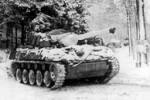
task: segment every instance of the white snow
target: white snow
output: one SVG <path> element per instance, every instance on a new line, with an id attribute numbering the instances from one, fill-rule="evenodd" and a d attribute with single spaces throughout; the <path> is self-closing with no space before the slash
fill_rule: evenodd
<path id="1" fill-rule="evenodd" d="M 30 86 L 18 83 L 13 79 L 7 76 L 6 71 L 1 69 L 9 67 L 8 62 L 0 64 L 0 91 L 1 97 L 0 95 L 0 100 L 149 100 L 150 95 L 150 67 L 148 66 L 143 66 L 140 68 L 136 68 L 131 58 L 129 58 L 128 48 L 126 47 L 120 49 L 116 49 L 116 55 L 119 59 L 120 63 L 120 71 L 118 75 L 112 79 L 109 83 L 104 85 L 94 84 L 94 83 L 90 85 L 86 84 L 88 83 L 71 85 L 71 84 L 54 91 L 52 91 L 46 88 L 42 88 L 38 87 Z"/>
<path id="2" fill-rule="evenodd" d="M 120 66 L 121 66 L 120 72 L 118 76 L 113 79 L 117 81 L 113 81 L 117 83 L 131 84 L 146 85 L 150 85 L 150 66 L 143 64 L 141 68 L 137 68 L 135 65 L 135 60 L 134 62 L 130 56 L 129 58 L 129 55 L 128 48 L 123 48 L 121 49 L 116 51 L 116 55 L 117 55 L 120 62 Z"/>
<path id="3" fill-rule="evenodd" d="M 44 33 L 38 32 L 40 33 L 35 33 L 35 36 L 41 36 L 41 38 L 45 38 L 46 36 L 46 34 Z"/>
<path id="4" fill-rule="evenodd" d="M 113 54 L 112 50 L 106 47 L 100 46 L 95 47 L 90 45 L 84 45 L 80 46 L 75 45 L 71 46 L 62 48 L 54 48 L 56 49 L 47 48 L 37 49 L 39 48 L 33 49 L 17 49 L 18 53 L 25 53 L 26 55 L 30 55 L 31 53 L 36 55 L 42 56 L 42 59 L 46 59 L 48 61 L 62 61 L 60 60 L 73 61 L 70 63 L 73 63 L 77 61 L 92 60 L 104 59 L 108 57 L 112 57 L 113 55 Z M 78 53 L 82 54 L 80 57 L 78 54 Z"/>
<path id="5" fill-rule="evenodd" d="M 26 7 L 30 8 L 31 6 L 29 4 L 21 2 L 15 2 L 15 4 L 21 7 Z"/>

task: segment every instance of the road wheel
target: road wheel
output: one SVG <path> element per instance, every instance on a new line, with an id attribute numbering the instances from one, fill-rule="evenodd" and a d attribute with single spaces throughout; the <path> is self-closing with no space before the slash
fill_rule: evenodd
<path id="1" fill-rule="evenodd" d="M 22 74 L 21 69 L 18 68 L 16 71 L 16 80 L 19 82 L 23 81 L 22 80 Z"/>
<path id="2" fill-rule="evenodd" d="M 29 81 L 30 85 L 34 85 L 35 83 L 35 74 L 33 70 L 30 70 L 29 73 Z"/>
<path id="3" fill-rule="evenodd" d="M 23 83 L 27 84 L 28 82 L 28 71 L 25 69 L 24 68 L 22 75 L 22 77 Z"/>
<path id="4" fill-rule="evenodd" d="M 44 80 L 43 80 L 46 87 L 50 87 L 51 81 L 50 76 L 50 72 L 49 71 L 45 71 L 44 76 Z"/>
<path id="5" fill-rule="evenodd" d="M 36 82 L 37 86 L 41 86 L 42 85 L 43 77 L 41 71 L 38 70 L 36 73 Z"/>

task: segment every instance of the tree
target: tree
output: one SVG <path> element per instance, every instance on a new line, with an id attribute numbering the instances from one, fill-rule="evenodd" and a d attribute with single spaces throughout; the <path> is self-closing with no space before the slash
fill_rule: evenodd
<path id="1" fill-rule="evenodd" d="M 4 1 L 0 3 L 1 5 L 1 13 L 0 11 L 1 17 L 1 25 L 4 24 L 9 24 L 8 26 L 9 28 L 14 27 L 16 27 L 21 26 L 22 30 L 22 37 L 21 41 L 23 45 L 24 44 L 25 36 L 25 35 L 29 28 L 28 29 L 29 24 L 36 16 L 38 12 L 38 10 L 34 4 L 29 3 L 29 2 L 25 4 L 26 3 L 19 3 L 19 1 L 13 0 L 15 1 L 11 1 L 7 0 L 8 1 Z"/>
<path id="2" fill-rule="evenodd" d="M 143 62 L 144 60 L 146 64 L 150 63 L 148 62 L 148 58 L 149 56 L 148 55 L 149 43 L 148 46 L 146 41 L 147 41 L 146 29 L 145 18 L 145 13 L 144 8 L 145 8 L 144 4 L 144 0 L 136 0 L 137 10 L 137 39 L 139 43 L 136 44 L 138 45 L 142 45 L 146 50 L 141 52 L 137 52 L 139 51 L 138 49 L 136 53 L 137 53 L 137 59 L 136 63 L 137 67 L 141 67 L 142 60 Z M 140 49 L 142 49 L 141 47 Z"/>
<path id="3" fill-rule="evenodd" d="M 137 14 L 138 18 L 137 16 L 138 23 L 139 33 L 138 31 L 139 35 L 138 33 L 138 39 L 141 40 L 145 40 L 146 38 L 146 31 L 145 27 L 146 29 L 145 22 L 145 17 L 144 4 L 144 0 L 136 0 L 137 10 Z"/>
<path id="4" fill-rule="evenodd" d="M 142 53 L 146 51 L 136 50 L 138 45 L 142 45 L 140 46 L 142 47 L 144 48 L 140 48 L 137 49 L 142 49 L 145 48 L 146 49 L 147 47 L 143 47 L 147 45 L 147 43 L 142 41 L 146 41 L 147 38 L 146 33 L 145 17 L 144 4 L 144 0 L 116 0 L 114 1 L 119 1 L 119 3 L 123 4 L 125 8 L 127 13 L 126 12 L 127 16 L 127 24 L 128 28 L 129 40 L 130 45 L 129 48 L 130 54 L 136 54 L 132 56 L 136 56 L 136 60 L 137 66 L 141 66 L 141 60 L 147 60 L 147 55 L 144 54 Z M 132 32 L 133 28 L 134 28 L 132 24 L 134 24 L 136 26 L 135 29 L 137 31 Z"/>
<path id="5" fill-rule="evenodd" d="M 88 27 L 86 17 L 89 14 L 86 11 L 84 4 L 84 0 L 53 0 L 50 2 L 48 2 L 38 5 L 38 9 L 39 8 L 41 12 L 37 17 L 37 18 L 32 21 L 33 22 L 32 24 L 36 32 L 37 31 L 49 31 L 55 29 L 59 29 L 59 28 L 67 30 L 71 32 L 75 32 L 77 34 L 83 34 L 87 32 L 88 31 Z M 39 27 L 41 29 L 36 30 L 37 28 L 35 27 Z M 39 19 L 43 19 L 44 20 L 39 20 Z M 49 26 L 49 29 L 46 27 Z"/>
<path id="6" fill-rule="evenodd" d="M 134 37 L 132 36 L 134 36 L 132 31 L 133 29 L 133 25 L 134 21 L 133 16 L 134 16 L 136 12 L 135 13 L 135 9 L 134 5 L 135 7 L 134 2 L 136 0 L 114 0 L 114 2 L 117 6 L 124 14 L 126 19 L 127 25 L 127 30 L 129 41 L 129 54 L 134 56 L 134 46 L 133 48 L 134 42 L 133 44 Z"/>

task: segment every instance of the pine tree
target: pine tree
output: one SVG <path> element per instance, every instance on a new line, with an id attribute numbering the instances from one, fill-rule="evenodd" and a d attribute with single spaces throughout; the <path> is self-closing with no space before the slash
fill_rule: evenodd
<path id="1" fill-rule="evenodd" d="M 82 0 L 53 0 L 53 1 L 40 4 L 38 8 L 39 8 L 41 12 L 40 13 L 37 17 L 37 18 L 32 21 L 32 25 L 34 26 L 34 31 L 43 31 L 41 32 L 49 31 L 55 29 L 60 29 L 58 28 L 64 29 L 68 31 L 74 32 L 78 34 L 82 34 L 87 32 L 88 31 L 88 27 L 86 19 L 86 17 L 88 14 L 86 11 L 86 10 L 83 3 L 85 2 Z M 39 30 L 36 30 L 37 29 Z"/>
<path id="2" fill-rule="evenodd" d="M 24 42 L 25 38 L 26 32 L 29 31 L 29 25 L 32 20 L 37 16 L 38 10 L 35 5 L 28 2 L 24 3 L 14 0 L 8 0 L 6 1 L 1 1 L 0 6 L 1 4 L 1 10 L 0 15 L 1 13 L 1 25 L 6 24 L 10 27 L 8 28 L 16 27 L 20 26 L 22 29 L 21 28 L 22 32 L 22 37 L 21 41 L 23 45 L 25 41 Z"/>

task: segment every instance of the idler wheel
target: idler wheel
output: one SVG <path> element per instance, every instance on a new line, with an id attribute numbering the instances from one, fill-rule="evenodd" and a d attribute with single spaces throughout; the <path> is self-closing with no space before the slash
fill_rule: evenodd
<path id="1" fill-rule="evenodd" d="M 21 82 L 22 78 L 22 74 L 21 69 L 18 68 L 16 71 L 16 80 L 19 82 Z"/>
<path id="2" fill-rule="evenodd" d="M 23 83 L 27 84 L 28 82 L 28 71 L 25 69 L 24 68 L 22 75 L 22 77 Z"/>
<path id="3" fill-rule="evenodd" d="M 34 85 L 35 83 L 35 74 L 33 70 L 30 70 L 29 73 L 29 81 L 30 85 Z"/>
<path id="4" fill-rule="evenodd" d="M 37 86 L 41 86 L 42 85 L 43 77 L 41 71 L 38 70 L 36 73 L 36 82 Z"/>
<path id="5" fill-rule="evenodd" d="M 51 81 L 50 76 L 50 72 L 49 71 L 45 71 L 44 75 L 44 79 L 43 82 L 44 80 L 44 84 L 46 87 L 50 87 Z"/>

